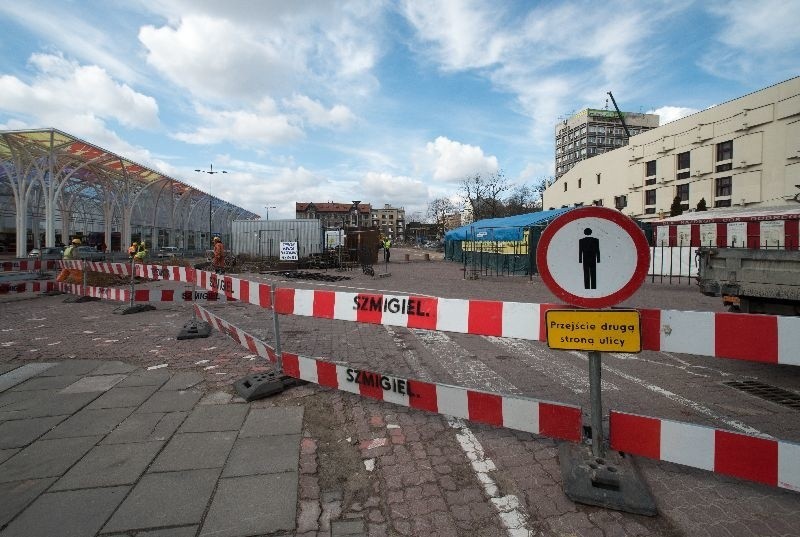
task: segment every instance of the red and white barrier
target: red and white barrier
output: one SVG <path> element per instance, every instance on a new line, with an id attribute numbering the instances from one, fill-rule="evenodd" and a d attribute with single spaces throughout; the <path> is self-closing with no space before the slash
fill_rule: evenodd
<path id="1" fill-rule="evenodd" d="M 86 296 L 105 300 L 120 301 L 125 302 L 130 300 L 130 293 L 129 289 L 108 287 L 83 286 L 81 285 L 58 282 L 54 284 L 54 289 L 66 293 L 82 296 Z"/>
<path id="2" fill-rule="evenodd" d="M 43 281 L 20 281 L 16 282 L 0 283 L 0 295 L 10 294 L 36 293 L 50 291 L 54 282 L 50 281 Z"/>
<path id="3" fill-rule="evenodd" d="M 150 265 L 135 264 L 135 275 L 139 277 L 146 278 L 152 280 L 166 280 L 187 283 L 193 283 L 195 275 L 195 270 L 190 267 L 180 266 Z M 129 271 L 130 264 L 127 265 Z"/>
<path id="4" fill-rule="evenodd" d="M 255 282 L 224 275 L 219 275 L 209 271 L 195 270 L 195 276 L 198 287 L 219 292 L 229 298 L 258 306 L 267 309 L 272 309 L 271 292 L 271 286 L 268 284 Z"/>
<path id="5" fill-rule="evenodd" d="M 0 272 L 21 272 L 38 271 L 44 268 L 45 270 L 57 268 L 58 260 L 15 260 L 13 261 L 5 261 L 0 264 Z"/>
<path id="6" fill-rule="evenodd" d="M 553 438 L 579 442 L 582 436 L 582 420 L 580 407 L 525 398 L 478 391 L 449 385 L 431 383 L 346 367 L 326 360 L 301 356 L 283 352 L 283 368 L 286 375 L 329 387 L 400 405 L 467 419 L 474 421 L 528 432 Z M 243 331 L 218 317 L 200 306 L 195 305 L 198 315 L 253 352 L 261 345 L 264 350 L 259 355 L 268 357 L 274 362 L 274 350 Z"/>
<path id="7" fill-rule="evenodd" d="M 753 436 L 685 423 L 619 412 L 611 410 L 610 415 L 610 445 L 612 449 L 623 452 L 675 463 L 800 492 L 800 444 Z"/>
<path id="8" fill-rule="evenodd" d="M 564 309 L 564 305 L 453 299 L 399 295 L 357 293 L 280 288 L 276 292 L 276 309 L 278 313 L 416 328 L 544 341 L 546 337 L 545 312 L 550 309 Z M 765 315 L 642 309 L 642 345 L 644 350 L 665 351 L 780 364 L 800 365 L 800 318 Z"/>

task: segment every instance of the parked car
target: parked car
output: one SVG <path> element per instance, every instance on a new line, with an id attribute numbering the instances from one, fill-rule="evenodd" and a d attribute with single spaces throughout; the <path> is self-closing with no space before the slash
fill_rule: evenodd
<path id="1" fill-rule="evenodd" d="M 168 246 L 162 248 L 157 252 L 156 257 L 161 258 L 169 258 L 180 257 L 183 253 L 176 247 L 172 246 Z"/>
<path id="2" fill-rule="evenodd" d="M 46 248 L 38 249 L 34 248 L 29 252 L 28 257 L 33 258 L 47 260 L 58 259 L 62 259 L 64 249 L 61 247 L 44 247 Z"/>
<path id="3" fill-rule="evenodd" d="M 73 258 L 78 260 L 95 261 L 101 261 L 105 259 L 105 253 L 97 251 L 94 247 L 88 246 L 77 246 L 73 252 Z"/>

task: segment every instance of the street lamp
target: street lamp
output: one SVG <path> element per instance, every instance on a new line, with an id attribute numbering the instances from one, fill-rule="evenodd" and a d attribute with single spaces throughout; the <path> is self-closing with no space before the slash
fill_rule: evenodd
<path id="1" fill-rule="evenodd" d="M 269 218 L 269 209 L 273 209 L 278 207 L 275 206 L 265 206 L 266 212 L 266 219 L 268 222 Z"/>
<path id="2" fill-rule="evenodd" d="M 213 198 L 210 192 L 211 189 L 209 184 L 209 239 L 211 248 L 213 249 L 212 222 L 212 208 Z M 201 173 L 206 173 L 211 175 L 219 173 L 227 174 L 228 172 L 224 170 L 220 170 L 214 171 L 213 168 L 213 163 L 212 163 L 209 170 L 196 169 L 193 171 Z"/>

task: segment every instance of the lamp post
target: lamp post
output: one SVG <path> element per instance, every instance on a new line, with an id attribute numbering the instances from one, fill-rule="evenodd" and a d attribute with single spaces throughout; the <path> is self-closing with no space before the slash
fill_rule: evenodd
<path id="1" fill-rule="evenodd" d="M 213 249 L 212 224 L 212 212 L 213 198 L 210 192 L 211 189 L 209 185 L 209 240 L 211 248 Z M 195 169 L 194 171 L 200 173 L 206 173 L 211 175 L 219 173 L 227 174 L 228 172 L 224 170 L 213 170 L 213 162 L 208 170 Z"/>
<path id="2" fill-rule="evenodd" d="M 265 206 L 266 212 L 266 219 L 268 222 L 269 218 L 269 209 L 273 209 L 277 207 L 275 206 Z"/>

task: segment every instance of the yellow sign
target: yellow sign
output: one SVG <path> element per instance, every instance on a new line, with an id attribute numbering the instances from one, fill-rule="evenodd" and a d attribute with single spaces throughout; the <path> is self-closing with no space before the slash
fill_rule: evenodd
<path id="1" fill-rule="evenodd" d="M 547 310 L 546 315 L 547 346 L 555 349 L 637 353 L 641 351 L 640 313 L 635 310 Z"/>

